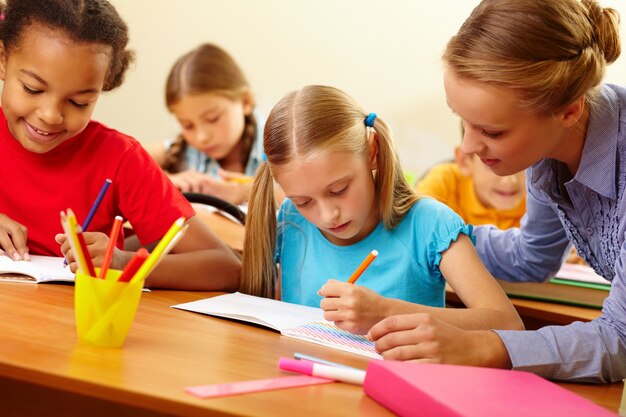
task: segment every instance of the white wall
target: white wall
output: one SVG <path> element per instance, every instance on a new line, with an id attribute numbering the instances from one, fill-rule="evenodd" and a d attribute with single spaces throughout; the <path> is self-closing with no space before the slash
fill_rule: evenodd
<path id="1" fill-rule="evenodd" d="M 230 52 L 243 68 L 255 92 L 261 113 L 267 115 L 273 104 L 287 92 L 308 84 L 329 84 L 343 89 L 361 103 L 366 110 L 374 111 L 393 127 L 405 168 L 420 173 L 434 162 L 451 157 L 453 146 L 460 140 L 458 123 L 445 104 L 440 56 L 448 39 L 455 34 L 478 0 L 440 0 L 436 2 L 397 0 L 385 2 L 369 0 L 263 0 L 167 0 L 111 0 L 130 27 L 132 47 L 137 51 L 137 61 L 128 74 L 124 86 L 100 98 L 94 118 L 134 136 L 145 144 L 176 135 L 178 125 L 163 104 L 163 86 L 169 68 L 177 57 L 203 42 L 217 43 Z M 621 29 L 625 52 L 619 61 L 609 68 L 607 81 L 626 84 L 626 24 Z M 626 6 L 622 0 L 601 0 L 602 5 L 617 8 L 626 22 Z"/>

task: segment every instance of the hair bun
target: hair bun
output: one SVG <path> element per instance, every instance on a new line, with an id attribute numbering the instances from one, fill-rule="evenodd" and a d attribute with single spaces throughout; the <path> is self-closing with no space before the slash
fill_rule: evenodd
<path id="1" fill-rule="evenodd" d="M 596 46 L 602 53 L 607 64 L 615 62 L 620 55 L 621 51 L 621 45 L 619 35 L 619 29 L 620 17 L 618 12 L 614 9 L 601 7 L 596 0 L 582 0 L 582 4 L 588 9 L 588 17 L 595 31 L 594 35 L 594 39 Z"/>

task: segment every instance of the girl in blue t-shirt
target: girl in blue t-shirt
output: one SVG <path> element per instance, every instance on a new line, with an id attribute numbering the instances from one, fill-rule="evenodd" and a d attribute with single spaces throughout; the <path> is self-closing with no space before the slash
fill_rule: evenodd
<path id="1" fill-rule="evenodd" d="M 213 195 L 234 204 L 241 204 L 247 201 L 253 175 L 262 159 L 261 135 L 262 131 L 254 112 L 254 97 L 244 74 L 233 58 L 221 48 L 213 44 L 201 44 L 178 59 L 171 69 L 166 81 L 165 98 L 167 107 L 177 119 L 182 130 L 176 139 L 163 142 L 150 147 L 149 152 L 166 172 L 174 184 L 183 192 L 194 192 Z"/>
<path id="2" fill-rule="evenodd" d="M 431 199 L 420 199 L 404 179 L 389 129 L 385 123 L 373 113 L 367 114 L 351 97 L 332 87 L 308 86 L 284 96 L 271 112 L 264 131 L 264 145 L 267 161 L 260 166 L 253 185 L 249 206 L 240 291 L 266 297 L 280 297 L 284 301 L 324 308 L 326 318 L 342 328 L 357 333 L 365 333 L 374 324 L 385 317 L 403 312 L 421 312 L 466 329 L 522 328 L 521 321 L 504 293 L 477 257 L 471 238 L 471 229 L 449 208 Z M 380 254 L 354 285 L 344 282 L 373 248 Z M 445 281 L 451 285 L 468 309 L 444 309 Z M 277 218 L 273 194 L 274 182 L 278 183 L 288 198 L 283 202 Z"/>

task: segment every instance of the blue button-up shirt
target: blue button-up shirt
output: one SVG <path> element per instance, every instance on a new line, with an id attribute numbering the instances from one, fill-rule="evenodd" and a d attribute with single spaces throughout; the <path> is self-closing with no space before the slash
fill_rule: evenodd
<path id="1" fill-rule="evenodd" d="M 611 282 L 611 290 L 599 318 L 587 323 L 576 322 L 566 326 L 548 326 L 536 331 L 497 331 L 509 353 L 514 369 L 526 370 L 553 379 L 592 382 L 612 382 L 626 378 L 626 198 L 624 193 L 626 186 L 626 88 L 608 84 L 603 85 L 597 102 L 592 105 L 580 167 L 573 178 L 567 178 L 561 163 L 551 159 L 542 160 L 527 170 L 527 214 L 522 218 L 520 229 L 498 230 L 491 226 L 475 227 L 477 252 L 494 276 L 511 281 L 542 281 L 554 276 L 573 243 L 581 256 L 596 272 Z"/>

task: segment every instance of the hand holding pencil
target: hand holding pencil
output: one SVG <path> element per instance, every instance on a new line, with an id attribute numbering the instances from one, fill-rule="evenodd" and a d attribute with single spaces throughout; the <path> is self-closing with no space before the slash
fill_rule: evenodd
<path id="1" fill-rule="evenodd" d="M 199 172 L 191 170 L 184 171 L 167 175 L 169 178 L 180 191 L 204 194 L 210 195 L 221 199 L 235 205 L 244 203 L 247 199 L 254 179 L 239 173 L 235 174 L 229 173 L 224 177 L 218 178 Z"/>
<path id="2" fill-rule="evenodd" d="M 324 311 L 324 318 L 335 323 L 337 327 L 350 332 L 360 334 L 365 334 L 371 326 L 384 317 L 385 298 L 368 288 L 363 286 L 354 284 L 376 257 L 379 253 L 375 250 L 370 253 L 353 273 L 347 281 L 330 280 L 319 289 L 318 294 L 324 297 L 320 302 L 320 306 Z"/>
<path id="3" fill-rule="evenodd" d="M 82 225 L 82 232 L 86 232 L 88 229 L 93 218 L 105 195 L 107 191 L 112 183 L 112 180 L 107 178 L 104 182 L 94 202 L 91 207 L 89 212 L 86 217 Z M 65 222 L 63 219 L 64 215 L 62 212 L 62 218 L 61 223 Z M 67 265 L 67 259 L 64 260 L 64 265 Z M 58 238 L 56 243 L 63 243 L 62 241 L 60 242 Z M 66 236 L 68 231 L 69 230 L 65 230 Z"/>
<path id="4" fill-rule="evenodd" d="M 102 255 L 102 262 L 100 271 L 97 278 L 106 279 L 108 270 L 111 266 L 117 238 L 120 232 L 123 221 L 122 217 L 116 216 L 112 228 L 110 237 L 98 232 L 90 233 L 87 239 L 83 236 L 81 227 L 77 225 L 76 219 L 71 209 L 68 209 L 68 214 L 61 212 L 61 221 L 65 234 L 60 234 L 55 237 L 60 245 L 66 259 L 70 259 L 70 266 L 73 272 L 79 270 L 91 277 L 96 277 L 95 269 L 93 265 Z M 185 218 L 181 217 L 174 222 L 168 231 L 150 254 L 144 247 L 140 249 L 127 264 L 118 280 L 123 282 L 136 281 L 144 281 L 160 262 L 173 248 L 180 240 L 190 226 L 185 225 Z"/>

